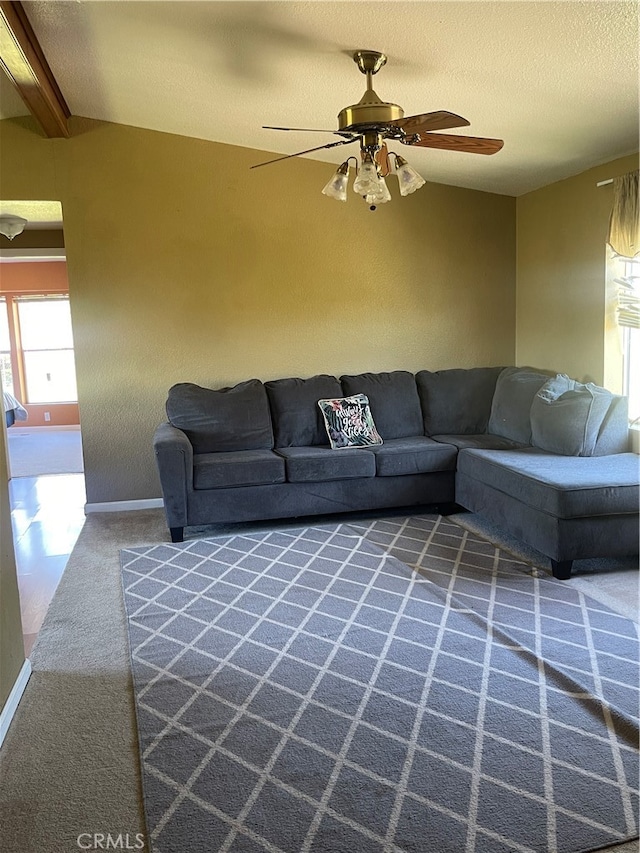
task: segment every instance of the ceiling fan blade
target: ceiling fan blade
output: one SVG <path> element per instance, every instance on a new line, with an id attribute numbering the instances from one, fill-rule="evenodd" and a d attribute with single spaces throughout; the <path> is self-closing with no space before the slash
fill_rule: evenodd
<path id="1" fill-rule="evenodd" d="M 406 117 L 391 122 L 391 124 L 404 130 L 408 134 L 434 130 L 446 129 L 456 127 L 468 126 L 471 123 L 466 119 L 453 113 L 446 111 L 434 111 L 434 112 Z"/>
<path id="2" fill-rule="evenodd" d="M 469 136 L 446 134 L 424 133 L 415 141 L 403 140 L 404 144 L 419 147 L 424 147 L 490 155 L 497 153 L 504 146 L 504 141 L 499 139 L 485 138 Z"/>
<path id="3" fill-rule="evenodd" d="M 347 139 L 334 142 L 297 152 L 293 154 L 283 156 L 251 166 L 250 169 L 254 169 L 259 167 L 295 157 L 308 153 L 324 149 L 331 148 L 347 144 L 351 144 L 357 140 L 354 139 Z"/>
<path id="4" fill-rule="evenodd" d="M 385 177 L 391 173 L 391 164 L 389 160 L 389 151 L 385 142 L 375 155 L 375 159 L 380 169 L 380 176 Z"/>
<path id="5" fill-rule="evenodd" d="M 345 136 L 355 136 L 355 133 L 348 131 L 340 131 L 324 129 L 293 128 L 269 126 L 261 126 L 265 129 L 271 129 L 281 131 L 310 132 L 339 134 Z"/>

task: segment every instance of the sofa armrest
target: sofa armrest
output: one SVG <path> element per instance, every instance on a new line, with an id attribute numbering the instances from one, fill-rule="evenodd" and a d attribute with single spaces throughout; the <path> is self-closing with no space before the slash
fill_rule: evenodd
<path id="1" fill-rule="evenodd" d="M 153 444 L 162 490 L 167 521 L 170 528 L 187 526 L 188 522 L 187 494 L 193 490 L 193 446 L 184 432 L 168 423 L 163 423 L 156 429 L 153 440 Z"/>
<path id="2" fill-rule="evenodd" d="M 626 397 L 614 395 L 610 406 L 604 418 L 594 449 L 594 456 L 610 455 L 629 451 L 629 436 L 628 407 L 628 401 Z"/>

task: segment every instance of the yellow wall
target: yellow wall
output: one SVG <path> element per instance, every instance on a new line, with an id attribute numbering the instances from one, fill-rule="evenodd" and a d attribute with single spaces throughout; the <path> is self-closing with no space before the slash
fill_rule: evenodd
<path id="1" fill-rule="evenodd" d="M 597 183 L 638 168 L 638 155 L 617 160 L 517 198 L 517 267 L 516 362 L 566 373 L 576 379 L 604 384 L 617 392 L 611 370 L 607 370 L 607 355 L 612 359 L 618 333 L 607 313 L 605 294 L 607 229 L 612 205 L 612 186 L 596 187 Z"/>
<path id="2" fill-rule="evenodd" d="M 71 140 L 43 140 L 29 120 L 6 120 L 0 124 L 0 198 L 62 200 L 75 344 L 88 502 L 142 499 L 160 496 L 151 444 L 154 429 L 163 418 L 167 390 L 174 382 L 189 381 L 213 387 L 244 380 L 331 373 L 502 364 L 513 363 L 515 351 L 515 199 L 507 197 L 433 184 L 402 200 L 392 185 L 393 201 L 372 214 L 354 194 L 345 205 L 320 194 L 333 169 L 330 165 L 299 159 L 250 171 L 266 155 L 252 150 L 117 125 L 73 119 Z"/>

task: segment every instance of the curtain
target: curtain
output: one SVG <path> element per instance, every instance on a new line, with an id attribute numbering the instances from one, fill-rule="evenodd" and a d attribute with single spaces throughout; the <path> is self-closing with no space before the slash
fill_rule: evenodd
<path id="1" fill-rule="evenodd" d="M 640 211 L 639 172 L 635 171 L 613 179 L 614 199 L 609 228 L 608 243 L 620 262 L 624 265 L 623 277 L 615 279 L 618 286 L 617 322 L 621 326 L 631 328 L 640 328 L 640 280 L 638 276 L 640 261 L 637 257 L 640 253 Z"/>
<path id="2" fill-rule="evenodd" d="M 615 254 L 629 258 L 633 258 L 640 253 L 640 208 L 639 185 L 639 172 L 635 171 L 613 179 L 614 198 L 609 227 L 608 243 Z"/>

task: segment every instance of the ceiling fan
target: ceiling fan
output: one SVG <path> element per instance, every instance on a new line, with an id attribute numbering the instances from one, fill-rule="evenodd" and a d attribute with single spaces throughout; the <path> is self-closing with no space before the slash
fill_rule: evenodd
<path id="1" fill-rule="evenodd" d="M 503 141 L 499 139 L 437 133 L 433 132 L 470 125 L 468 120 L 448 111 L 437 111 L 405 117 L 403 108 L 396 104 L 382 101 L 373 89 L 372 78 L 387 62 L 385 54 L 376 51 L 360 50 L 353 54 L 354 61 L 367 80 L 366 91 L 358 103 L 342 109 L 338 115 L 338 130 L 325 130 L 264 126 L 277 131 L 325 132 L 340 136 L 339 140 L 280 157 L 252 166 L 256 168 L 316 151 L 360 142 L 362 162 L 354 189 L 368 201 L 384 202 L 390 199 L 387 189 L 377 183 L 393 171 L 389 155 L 396 157 L 396 171 L 400 180 L 400 194 L 406 195 L 424 184 L 424 180 L 397 154 L 388 151 L 386 140 L 394 140 L 404 145 L 489 155 L 497 153 L 503 146 Z M 348 160 L 339 167 L 333 179 L 322 192 L 346 202 L 346 187 L 349 164 Z M 329 191 L 332 183 L 336 185 L 333 192 Z"/>

